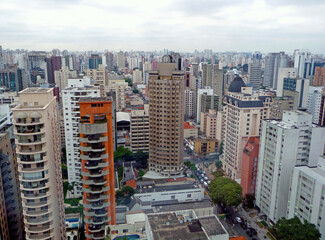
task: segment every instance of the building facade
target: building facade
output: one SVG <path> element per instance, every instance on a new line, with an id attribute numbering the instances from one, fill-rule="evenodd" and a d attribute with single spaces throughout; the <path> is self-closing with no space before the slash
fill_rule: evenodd
<path id="1" fill-rule="evenodd" d="M 297 165 L 317 166 L 319 156 L 323 155 L 323 151 L 325 140 L 325 129 L 312 124 L 312 117 L 309 113 L 296 110 L 297 111 L 285 111 L 283 115 L 283 120 L 263 120 L 260 141 L 260 148 L 259 153 L 256 194 L 256 204 L 260 209 L 271 221 L 275 222 L 282 217 L 286 217 L 287 208 L 289 197 L 290 185 L 293 169 Z"/>
<path id="2" fill-rule="evenodd" d="M 184 74 L 185 73 L 178 68 L 178 64 L 170 55 L 165 55 L 163 58 L 163 62 L 158 64 L 158 71 L 151 71 L 149 75 L 149 113 L 150 117 L 149 122 L 150 127 L 149 132 L 149 169 L 150 171 L 166 177 L 174 176 L 178 176 L 182 174 L 183 164 L 183 144 L 184 138 L 183 134 L 184 114 L 184 93 L 185 89 Z"/>
<path id="3" fill-rule="evenodd" d="M 80 108 L 78 103 L 80 99 L 90 97 L 100 97 L 100 88 L 90 85 L 90 78 L 84 78 L 82 79 L 68 79 L 68 86 L 62 91 L 63 109 L 63 114 L 65 137 L 67 166 L 68 174 L 68 178 L 69 184 L 73 185 L 74 189 L 70 193 L 75 197 L 80 197 L 82 194 L 81 169 L 80 154 L 79 143 L 78 130 L 78 126 L 80 118 Z"/>
<path id="4" fill-rule="evenodd" d="M 130 130 L 131 144 L 131 151 L 134 152 L 141 151 L 145 152 L 149 152 L 149 105 L 145 104 L 143 108 L 144 109 L 132 109 L 131 112 Z"/>
<path id="5" fill-rule="evenodd" d="M 80 155 L 82 166 L 82 182 L 83 202 L 85 218 L 85 235 L 87 240 L 96 239 L 104 239 L 105 235 L 105 226 L 108 224 L 115 225 L 116 221 L 115 212 L 115 194 L 114 171 L 114 156 L 113 133 L 112 100 L 105 98 L 84 98 L 79 100 L 80 110 L 80 122 L 79 126 L 80 140 Z"/>
<path id="6" fill-rule="evenodd" d="M 53 89 L 43 88 L 28 88 L 20 92 L 20 104 L 13 109 L 14 128 L 14 133 L 16 138 L 18 169 L 20 176 L 20 185 L 26 236 L 26 239 L 65 239 L 65 224 L 61 170 L 60 145 L 56 103 L 56 99 L 53 95 Z"/>

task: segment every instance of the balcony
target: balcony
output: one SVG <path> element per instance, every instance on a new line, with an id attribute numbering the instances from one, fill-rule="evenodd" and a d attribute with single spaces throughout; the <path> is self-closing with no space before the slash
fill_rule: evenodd
<path id="1" fill-rule="evenodd" d="M 30 202 L 24 202 L 23 200 L 22 205 L 24 207 L 42 207 L 50 204 L 50 201 L 46 201 Z"/>
<path id="2" fill-rule="evenodd" d="M 44 119 L 38 118 L 17 118 L 15 119 L 14 120 L 14 124 L 17 125 L 35 125 L 44 123 L 43 120 Z"/>
<path id="3" fill-rule="evenodd" d="M 109 139 L 108 138 L 107 136 L 88 136 L 88 138 L 80 138 L 80 142 L 91 143 L 96 143 L 105 142 Z"/>
<path id="4" fill-rule="evenodd" d="M 90 161 L 92 162 L 88 162 L 85 164 L 85 168 L 90 170 L 93 169 L 100 168 L 104 168 L 109 166 L 109 162 L 107 161 L 100 161 L 96 162 L 94 161 Z"/>
<path id="5" fill-rule="evenodd" d="M 46 217 L 42 217 L 34 219 L 29 219 L 27 218 L 29 217 L 25 218 L 24 219 L 25 224 L 37 224 L 37 225 L 45 223 L 50 221 L 53 220 L 53 217 L 48 217 L 48 216 Z"/>
<path id="6" fill-rule="evenodd" d="M 92 179 L 86 180 L 82 180 L 82 183 L 88 185 L 102 185 L 107 183 L 107 180 L 103 178 L 98 178 L 100 179 Z"/>
<path id="7" fill-rule="evenodd" d="M 81 175 L 84 177 L 101 177 L 109 174 L 109 170 L 104 171 L 100 170 L 90 170 L 90 172 L 81 172 Z"/>
<path id="8" fill-rule="evenodd" d="M 35 154 L 43 152 L 47 151 L 46 150 L 45 148 L 46 144 L 44 143 L 45 144 L 41 144 L 30 146 L 21 146 L 16 148 L 17 150 L 17 154 L 24 153 L 30 153 Z"/>
<path id="9" fill-rule="evenodd" d="M 83 188 L 83 191 L 87 193 L 91 193 L 93 194 L 105 192 L 109 191 L 110 187 L 109 189 L 109 186 L 104 186 L 106 187 L 97 187 Z"/>
<path id="10" fill-rule="evenodd" d="M 107 194 L 104 195 L 100 194 L 95 194 L 97 195 L 92 194 L 91 196 L 86 197 L 86 200 L 92 203 L 93 202 L 95 202 L 101 200 L 105 200 L 109 199 L 109 195 Z"/>
<path id="11" fill-rule="evenodd" d="M 41 190 L 39 189 L 49 188 L 49 183 L 40 183 L 36 182 L 28 183 L 26 184 L 21 181 L 21 190 L 28 190 L 26 191 L 34 190 Z"/>
<path id="12" fill-rule="evenodd" d="M 100 217 L 104 217 L 108 215 L 108 210 L 97 210 L 93 211 L 88 211 L 90 212 L 84 211 L 85 216 L 93 217 L 95 216 Z"/>
<path id="13" fill-rule="evenodd" d="M 19 165 L 18 169 L 20 173 L 21 172 L 36 172 L 44 170 L 48 170 L 48 168 L 49 164 L 47 163 L 43 164 L 45 163 L 37 163 L 37 165 L 36 166 L 30 167 L 30 164 L 29 167 L 26 167 L 27 164 L 23 164 L 23 166 Z"/>
<path id="14" fill-rule="evenodd" d="M 85 208 L 92 209 L 101 209 L 101 208 L 110 206 L 110 202 L 98 201 L 100 202 L 97 202 L 86 204 L 85 203 L 83 204 Z M 108 194 L 107 196 L 109 196 Z"/>
<path id="15" fill-rule="evenodd" d="M 94 233 L 98 232 L 103 231 L 105 230 L 105 226 L 103 226 L 91 225 L 89 228 L 89 230 L 93 233 Z"/>
<path id="16" fill-rule="evenodd" d="M 40 240 L 47 239 L 55 235 L 52 233 L 43 233 L 45 234 L 31 235 L 27 235 L 27 239 L 34 240 Z"/>
<path id="17" fill-rule="evenodd" d="M 46 214 L 49 212 L 49 209 L 44 210 L 30 211 L 25 211 L 23 210 L 24 215 L 27 216 L 38 216 Z"/>
<path id="18" fill-rule="evenodd" d="M 108 153 L 103 153 L 105 154 L 92 154 L 84 155 L 82 154 L 80 155 L 81 159 L 91 161 L 96 161 L 108 158 Z"/>
<path id="19" fill-rule="evenodd" d="M 17 136 L 17 138 L 16 138 L 18 142 L 18 144 L 23 145 L 28 145 L 35 144 L 43 142 L 45 142 L 44 135 L 42 134 L 38 134 L 40 135 L 26 136 Z"/>
<path id="20" fill-rule="evenodd" d="M 101 225 L 107 222 L 108 222 L 108 217 L 98 217 L 100 218 L 95 217 L 94 218 L 90 218 L 90 219 L 85 218 L 85 223 L 91 224 L 94 225 Z"/>
<path id="21" fill-rule="evenodd" d="M 38 124 L 40 125 L 28 126 L 16 126 L 15 130 L 15 134 L 18 135 L 25 135 L 36 134 L 42 132 L 44 132 L 44 124 Z"/>
<path id="22" fill-rule="evenodd" d="M 24 196 L 23 194 L 23 198 L 30 199 L 34 199 L 41 198 L 46 196 L 50 196 L 50 192 L 48 190 L 47 192 L 35 193 L 31 194 L 27 194 L 23 192 Z"/>
<path id="23" fill-rule="evenodd" d="M 25 163 L 25 162 L 27 163 L 42 162 L 47 160 L 43 158 L 47 155 L 43 154 L 39 154 L 41 155 L 36 154 L 36 156 L 33 154 L 27 154 L 29 155 L 23 154 L 25 155 L 18 155 L 18 157 L 21 163 Z"/>
<path id="24" fill-rule="evenodd" d="M 46 225 L 48 226 L 32 226 L 28 227 L 28 231 L 31 233 L 38 233 L 51 230 L 50 225 Z"/>

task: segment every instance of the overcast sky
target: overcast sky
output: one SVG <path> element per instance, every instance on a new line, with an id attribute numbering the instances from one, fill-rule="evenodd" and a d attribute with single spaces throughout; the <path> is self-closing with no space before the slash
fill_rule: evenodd
<path id="1" fill-rule="evenodd" d="M 165 48 L 177 51 L 190 51 L 208 49 L 215 51 L 260 51 L 265 52 L 285 50 L 291 53 L 295 48 L 306 48 L 315 53 L 325 53 L 325 0 L 319 0 L 187 0 L 43 0 L 0 0 L 0 44 L 3 48 L 37 50 L 52 50 L 53 48 L 73 50 L 97 50 L 101 51 L 106 49 L 114 51 L 120 50 L 160 50 Z"/>

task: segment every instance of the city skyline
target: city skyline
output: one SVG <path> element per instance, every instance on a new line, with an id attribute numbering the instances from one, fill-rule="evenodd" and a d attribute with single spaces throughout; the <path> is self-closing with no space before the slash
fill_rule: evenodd
<path id="1" fill-rule="evenodd" d="M 30 50 L 51 50 L 55 48 L 72 50 L 95 50 L 102 51 L 106 49 L 117 51 L 121 49 L 126 50 L 142 50 L 146 51 L 166 48 L 181 52 L 208 49 L 219 52 L 232 50 L 237 51 L 250 51 L 273 52 L 283 50 L 290 53 L 297 48 L 307 48 L 314 53 L 325 54 L 325 47 L 322 43 L 325 38 L 325 28 L 320 23 L 324 21 L 325 3 L 318 0 L 308 1 L 268 1 L 264 0 L 248 1 L 234 1 L 230 3 L 222 1 L 194 1 L 189 3 L 182 0 L 169 0 L 153 3 L 147 0 L 141 1 L 141 5 L 135 1 L 105 2 L 99 0 L 88 2 L 81 0 L 74 0 L 69 2 L 48 0 L 44 1 L 35 0 L 26 4 L 20 0 L 14 0 L 0 6 L 0 42 L 4 49 L 9 48 L 13 49 L 22 48 Z"/>

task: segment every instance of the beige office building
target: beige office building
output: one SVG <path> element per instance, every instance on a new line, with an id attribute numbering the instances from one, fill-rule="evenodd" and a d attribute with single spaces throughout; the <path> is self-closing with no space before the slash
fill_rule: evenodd
<path id="1" fill-rule="evenodd" d="M 132 109 L 131 112 L 130 130 L 131 146 L 131 151 L 134 152 L 141 151 L 145 152 L 149 152 L 149 105 L 145 104 L 143 109 Z"/>
<path id="2" fill-rule="evenodd" d="M 64 211 L 61 169 L 60 143 L 57 112 L 56 99 L 53 95 L 53 89 L 45 88 L 28 88 L 20 92 L 20 104 L 13 109 L 14 133 L 16 138 L 18 169 L 20 176 L 20 185 L 26 236 L 26 239 L 65 239 L 65 216 Z"/>
<path id="3" fill-rule="evenodd" d="M 270 105 L 272 101 L 272 97 L 263 93 L 252 93 L 252 87 L 247 87 L 241 77 L 237 77 L 232 82 L 224 99 L 225 123 L 224 149 L 222 158 L 223 164 L 223 168 L 228 175 L 239 182 L 241 178 L 242 154 L 243 149 L 249 137 L 254 136 L 260 136 L 260 129 L 261 119 L 269 119 L 270 109 Z"/>
<path id="4" fill-rule="evenodd" d="M 124 82 L 118 82 L 120 81 L 112 82 L 110 80 L 109 85 L 105 90 L 106 92 L 110 92 L 112 91 L 116 93 L 116 110 L 118 111 L 122 111 L 124 110 L 126 105 L 125 98 L 125 94 L 126 90 L 128 87 L 128 83 Z"/>
<path id="5" fill-rule="evenodd" d="M 58 88 L 59 86 L 59 89 L 60 91 L 67 87 L 68 83 L 68 79 L 73 78 L 77 78 L 77 71 L 71 70 L 66 66 L 61 66 L 63 67 L 59 70 L 54 72 L 55 83 Z"/>
<path id="6" fill-rule="evenodd" d="M 102 64 L 99 64 L 98 67 L 98 69 L 85 69 L 85 75 L 96 82 L 93 84 L 96 86 L 101 86 L 103 87 L 108 86 L 108 72 Z"/>
<path id="7" fill-rule="evenodd" d="M 177 176 L 181 176 L 183 167 L 183 146 L 184 109 L 185 73 L 178 68 L 178 64 L 173 60 L 172 56 L 166 55 L 162 57 L 162 63 L 158 63 L 158 70 L 149 72 L 149 100 L 150 108 L 149 112 L 150 117 L 149 122 L 150 127 L 149 134 L 149 172 L 165 177 Z"/>

